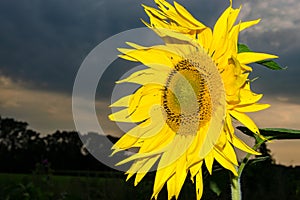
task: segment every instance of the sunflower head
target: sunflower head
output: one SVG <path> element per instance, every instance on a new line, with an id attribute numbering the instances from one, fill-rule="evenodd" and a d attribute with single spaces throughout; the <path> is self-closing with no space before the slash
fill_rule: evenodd
<path id="1" fill-rule="evenodd" d="M 239 53 L 237 48 L 239 32 L 259 22 L 259 20 L 235 24 L 240 9 L 233 9 L 231 4 L 220 17 L 212 30 L 197 20 L 182 6 L 175 2 L 174 6 L 163 0 L 155 0 L 159 9 L 144 6 L 146 12 L 150 18 L 150 23 L 145 23 L 165 41 L 163 45 L 145 47 L 130 43 L 131 49 L 119 49 L 122 58 L 132 61 L 143 63 L 147 68 L 134 73 L 117 83 L 129 82 L 141 85 L 135 92 L 113 103 L 110 107 L 121 107 L 125 108 L 108 116 L 113 121 L 137 123 L 135 127 L 127 132 L 113 147 L 115 153 L 119 151 L 137 148 L 137 153 L 118 163 L 122 164 L 132 161 L 132 165 L 127 172 L 129 178 L 136 174 L 135 184 L 138 184 L 155 163 L 158 162 L 156 176 L 153 189 L 153 196 L 155 199 L 166 182 L 170 200 L 173 196 L 177 198 L 188 173 L 190 173 L 192 181 L 196 180 L 196 189 L 197 199 L 201 199 L 202 191 L 202 167 L 203 161 L 211 174 L 214 160 L 237 176 L 236 168 L 238 164 L 233 146 L 253 154 L 258 154 L 237 137 L 235 136 L 231 118 L 239 121 L 259 136 L 259 131 L 255 124 L 245 113 L 265 109 L 269 105 L 257 103 L 262 96 L 251 92 L 248 76 L 253 69 L 246 64 L 258 61 L 277 57 L 269 54 L 259 53 Z"/>
<path id="2" fill-rule="evenodd" d="M 124 118 L 131 119 L 138 122 L 144 121 L 153 117 L 162 116 L 161 120 L 175 135 L 195 137 L 199 133 L 203 144 L 199 156 L 203 158 L 211 149 L 220 135 L 226 115 L 226 108 L 225 91 L 223 82 L 217 67 L 213 60 L 203 48 L 194 40 L 182 34 L 166 29 L 156 29 L 152 29 L 164 38 L 165 45 L 152 46 L 151 48 L 144 47 L 131 50 L 125 49 L 118 49 L 124 53 L 124 58 L 137 59 L 149 67 L 144 70 L 141 70 L 132 74 L 128 77 L 117 83 L 130 82 L 142 85 L 133 95 L 129 95 L 128 99 L 144 99 L 137 104 L 128 105 L 128 111 L 126 114 L 126 109 L 110 116 L 114 121 L 118 115 L 119 121 L 122 113 Z M 156 116 L 150 116 L 148 112 L 154 104 L 160 106 L 157 112 L 161 112 Z M 143 96 L 142 94 L 148 93 L 148 87 L 156 95 Z M 152 58 L 152 53 L 158 55 Z M 133 100 L 131 102 L 138 102 Z"/>

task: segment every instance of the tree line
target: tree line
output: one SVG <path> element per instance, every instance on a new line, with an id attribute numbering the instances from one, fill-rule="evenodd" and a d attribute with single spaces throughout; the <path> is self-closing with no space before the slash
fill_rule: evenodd
<path id="1" fill-rule="evenodd" d="M 49 165 L 54 170 L 62 171 L 65 170 L 103 170 L 110 171 L 111 169 L 94 158 L 87 150 L 87 148 L 92 149 L 101 153 L 105 152 L 109 154 L 111 144 L 105 143 L 95 144 L 95 142 L 107 141 L 100 135 L 96 133 L 90 133 L 80 138 L 76 131 L 58 131 L 44 136 L 37 132 L 28 128 L 28 123 L 9 118 L 4 118 L 0 117 L 0 172 L 26 173 L 30 173 L 35 169 L 37 165 Z M 111 141 L 114 142 L 118 139 L 110 136 L 109 136 L 108 137 Z M 90 146 L 94 144 L 94 148 Z M 84 142 L 88 142 L 85 145 Z"/>

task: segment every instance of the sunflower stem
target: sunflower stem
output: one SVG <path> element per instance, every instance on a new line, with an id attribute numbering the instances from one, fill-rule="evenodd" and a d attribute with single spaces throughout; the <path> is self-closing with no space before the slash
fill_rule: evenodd
<path id="1" fill-rule="evenodd" d="M 246 165 L 250 159 L 250 156 L 253 154 L 248 153 L 247 154 L 240 165 L 239 169 L 238 170 L 238 177 L 240 178 L 243 171 Z M 261 140 L 256 139 L 256 143 L 252 148 L 253 150 L 257 150 L 265 141 L 266 140 L 263 140 L 259 139 Z"/>
<path id="2" fill-rule="evenodd" d="M 237 176 L 233 177 L 231 185 L 231 188 L 232 200 L 241 200 L 242 198 L 241 199 L 242 195 L 241 197 L 241 191 L 240 176 Z"/>
<path id="3" fill-rule="evenodd" d="M 232 200 L 240 200 L 242 199 L 241 184 L 240 180 L 241 178 L 242 173 L 252 154 L 248 153 L 243 160 L 238 169 L 238 176 L 234 176 L 232 179 L 231 190 L 232 196 Z M 253 147 L 254 150 L 256 150 L 266 141 L 261 139 L 256 138 L 256 143 Z"/>

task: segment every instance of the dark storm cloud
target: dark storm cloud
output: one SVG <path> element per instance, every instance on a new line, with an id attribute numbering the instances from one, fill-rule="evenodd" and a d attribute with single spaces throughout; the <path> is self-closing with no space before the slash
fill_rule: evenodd
<path id="1" fill-rule="evenodd" d="M 99 43 L 110 36 L 126 29 L 140 26 L 141 24 L 137 16 L 142 16 L 142 9 L 138 9 L 139 5 L 134 3 L 118 1 L 120 8 L 124 8 L 127 4 L 130 16 L 122 9 L 115 9 L 111 1 L 105 1 L 91 0 L 87 1 L 79 0 L 37 0 L 28 2 L 24 0 L 17 1 L 4 0 L 0 2 L 0 22 L 1 26 L 0 37 L 0 62 L 1 72 L 5 75 L 17 79 L 21 79 L 31 83 L 35 87 L 41 87 L 45 89 L 64 90 L 70 90 L 76 73 L 84 57 Z M 129 10 L 137 10 L 132 12 Z"/>
<path id="2" fill-rule="evenodd" d="M 252 73 L 252 77 L 259 76 L 260 78 L 253 85 L 255 89 L 266 94 L 266 96 L 275 99 L 281 98 L 285 99 L 289 102 L 299 104 L 300 100 L 299 80 L 300 72 L 300 59 L 299 55 L 300 49 L 300 37 L 299 33 L 300 29 L 300 17 L 299 13 L 300 3 L 298 0 L 281 1 L 280 0 L 266 1 L 262 1 L 256 0 L 252 1 L 240 0 L 236 0 L 243 4 L 243 8 L 241 12 L 242 19 L 253 19 L 260 18 L 262 19 L 260 23 L 252 28 L 247 33 L 242 33 L 241 37 L 242 41 L 249 45 L 255 51 L 265 52 L 278 55 L 279 59 L 276 60 L 284 67 L 288 67 L 287 70 L 279 71 L 271 71 L 259 66 L 254 66 L 254 72 Z"/>
<path id="3" fill-rule="evenodd" d="M 300 59 L 299 55 L 300 49 L 300 36 L 298 33 L 299 28 L 294 29 L 289 29 L 273 31 L 265 31 L 261 33 L 253 33 L 255 32 L 246 33 L 244 40 L 250 46 L 252 50 L 257 51 L 265 52 L 278 55 L 280 57 L 276 61 L 284 67 L 288 67 L 286 70 L 278 71 L 273 71 L 266 68 L 258 65 L 254 65 L 254 70 L 251 76 L 254 77 L 260 77 L 253 85 L 258 92 L 261 92 L 274 97 L 283 97 L 288 98 L 290 102 L 299 103 L 300 101 L 299 79 L 300 73 Z"/>
<path id="4" fill-rule="evenodd" d="M 0 73 L 15 80 L 20 80 L 37 89 L 51 90 L 71 93 L 74 80 L 78 69 L 84 58 L 94 47 L 107 38 L 122 31 L 143 26 L 139 18 L 149 21 L 140 4 L 155 5 L 152 1 L 143 0 L 143 1 L 118 0 L 112 1 L 102 0 L 34 0 L 29 2 L 24 0 L 17 1 L 3 0 L 0 3 L 0 22 L 1 26 L 0 37 Z M 254 33 L 250 32 L 242 37 L 252 49 L 276 54 L 280 56 L 279 62 L 284 66 L 288 66 L 288 70 L 281 72 L 273 72 L 255 67 L 253 75 L 262 77 L 254 85 L 259 91 L 273 95 L 287 95 L 297 99 L 300 95 L 297 88 L 298 77 L 300 73 L 298 53 L 300 49 L 300 38 L 297 29 L 289 30 L 284 30 Z M 212 27 L 222 11 L 228 6 L 229 2 L 221 0 L 205 1 L 193 0 L 189 1 L 180 1 L 195 17 Z M 124 71 L 114 72 L 110 70 L 107 75 L 113 74 L 114 78 L 103 78 L 109 87 Z M 128 65 L 121 61 L 117 61 L 115 65 Z M 247 19 L 253 19 L 257 17 L 245 15 Z M 110 91 L 106 91 L 101 95 L 108 96 Z M 269 20 L 265 15 L 264 21 Z"/>
<path id="5" fill-rule="evenodd" d="M 70 93 L 76 73 L 81 63 L 87 54 L 98 44 L 102 41 L 111 36 L 125 30 L 143 26 L 139 19 L 142 18 L 148 20 L 140 4 L 155 5 L 152 1 L 142 1 L 116 0 L 114 1 L 102 0 L 34 0 L 29 2 L 25 0 L 16 1 L 6 0 L 0 1 L 0 22 L 1 26 L 0 37 L 0 72 L 14 80 L 20 80 L 40 89 L 58 90 Z M 194 15 L 202 18 L 212 24 L 214 19 L 205 14 L 211 10 L 220 13 L 223 6 L 220 0 L 214 0 L 213 2 L 201 4 L 197 1 L 184 2 Z"/>

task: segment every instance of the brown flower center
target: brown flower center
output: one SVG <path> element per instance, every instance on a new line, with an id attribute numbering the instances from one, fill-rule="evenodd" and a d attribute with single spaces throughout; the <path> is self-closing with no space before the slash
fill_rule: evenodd
<path id="1" fill-rule="evenodd" d="M 178 134 L 185 135 L 196 134 L 200 127 L 207 123 L 211 119 L 212 107 L 210 92 L 207 81 L 207 75 L 200 73 L 204 71 L 199 70 L 198 66 L 191 59 L 186 59 L 181 61 L 176 65 L 174 70 L 170 73 L 166 82 L 165 89 L 163 95 L 162 101 L 163 107 L 165 111 L 166 117 L 166 121 L 169 126 L 172 130 Z"/>

